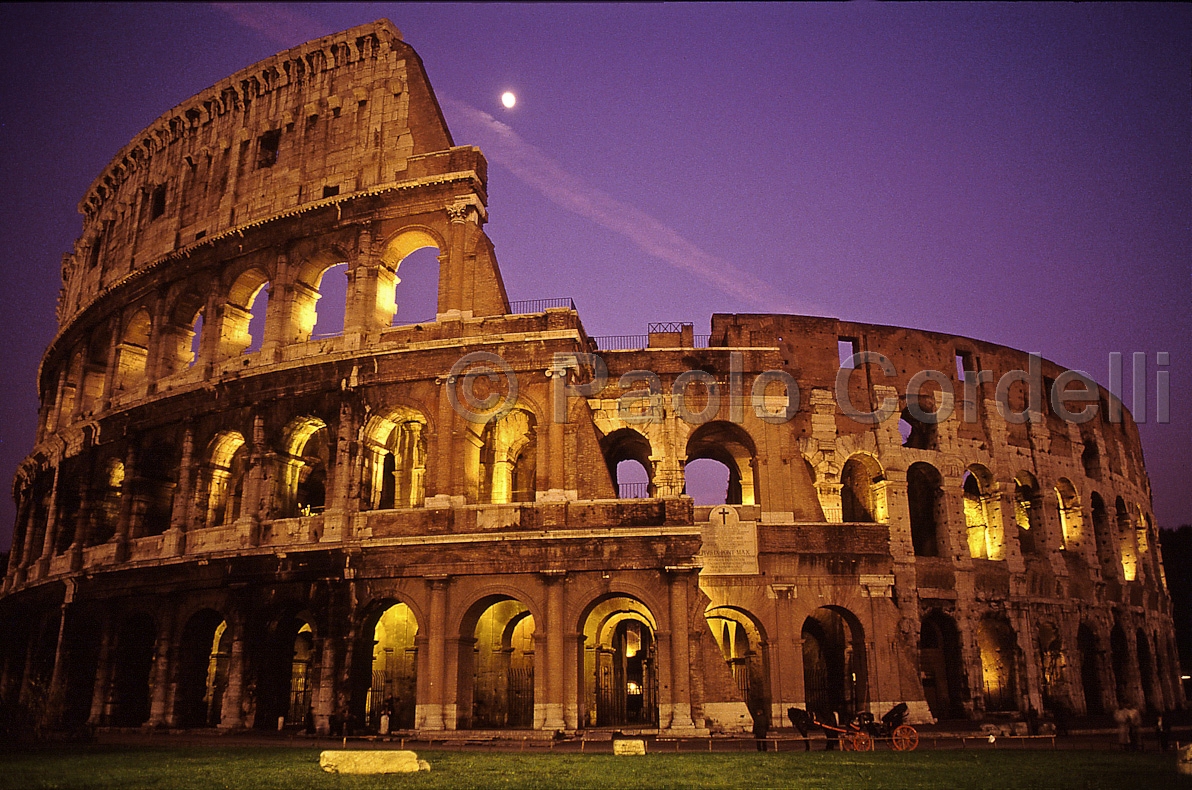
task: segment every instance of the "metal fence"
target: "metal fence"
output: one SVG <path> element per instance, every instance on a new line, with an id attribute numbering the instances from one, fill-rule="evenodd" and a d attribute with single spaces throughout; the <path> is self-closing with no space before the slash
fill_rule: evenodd
<path id="1" fill-rule="evenodd" d="M 559 298 L 552 298 L 510 301 L 510 314 L 530 314 L 543 312 L 550 308 L 564 308 L 572 310 L 576 310 L 574 302 L 569 296 Z"/>
<path id="2" fill-rule="evenodd" d="M 597 336 L 592 338 L 596 343 L 599 350 L 608 351 L 645 349 L 648 345 L 648 335 L 615 335 L 613 336 Z"/>
<path id="3" fill-rule="evenodd" d="M 623 483 L 618 483 L 618 497 L 622 499 L 639 498 L 649 498 L 648 483 L 644 482 L 627 482 Z"/>

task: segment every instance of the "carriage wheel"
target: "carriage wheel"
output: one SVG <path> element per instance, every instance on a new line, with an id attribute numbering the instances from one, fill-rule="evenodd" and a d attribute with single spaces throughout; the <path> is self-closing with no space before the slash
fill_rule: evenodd
<path id="1" fill-rule="evenodd" d="M 892 746 L 894 750 L 901 751 L 912 751 L 917 747 L 919 740 L 918 734 L 914 727 L 904 724 L 895 728 L 892 734 Z"/>
<path id="2" fill-rule="evenodd" d="M 839 740 L 841 751 L 857 751 L 855 741 L 856 733 L 845 732 L 841 736 Z"/>
<path id="3" fill-rule="evenodd" d="M 854 751 L 874 751 L 874 740 L 871 735 L 864 731 L 857 731 L 852 738 L 852 746 Z"/>

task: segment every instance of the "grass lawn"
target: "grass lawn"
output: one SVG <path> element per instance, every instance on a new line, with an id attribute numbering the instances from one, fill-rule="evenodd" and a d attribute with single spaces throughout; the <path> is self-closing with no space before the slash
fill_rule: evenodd
<path id="1" fill-rule="evenodd" d="M 194 788 L 198 790 L 221 788 L 269 789 L 320 788 L 562 788 L 570 790 L 593 788 L 839 788 L 850 790 L 882 788 L 1118 788 L 1133 790 L 1192 786 L 1192 780 L 1175 774 L 1175 754 L 1124 754 L 1111 751 L 990 751 L 920 750 L 914 753 L 800 753 L 654 754 L 643 757 L 615 757 L 611 755 L 427 751 L 419 754 L 433 766 L 430 773 L 363 777 L 325 774 L 318 768 L 318 751 L 304 748 L 254 747 L 186 747 L 162 748 L 74 747 L 58 751 L 38 750 L 0 754 L 0 788 Z"/>

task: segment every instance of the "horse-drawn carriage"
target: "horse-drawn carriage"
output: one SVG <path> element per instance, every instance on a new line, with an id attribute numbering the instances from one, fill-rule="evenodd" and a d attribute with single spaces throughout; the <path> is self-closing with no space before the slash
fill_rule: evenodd
<path id="1" fill-rule="evenodd" d="M 850 720 L 839 725 L 821 719 L 814 714 L 800 708 L 788 708 L 788 718 L 805 738 L 812 726 L 821 728 L 829 738 L 829 742 L 838 741 L 842 751 L 873 751 L 876 740 L 889 740 L 892 749 L 899 751 L 910 751 L 916 748 L 919 741 L 918 734 L 914 727 L 905 722 L 909 707 L 904 703 L 899 703 L 878 720 L 867 710 L 854 714 Z"/>

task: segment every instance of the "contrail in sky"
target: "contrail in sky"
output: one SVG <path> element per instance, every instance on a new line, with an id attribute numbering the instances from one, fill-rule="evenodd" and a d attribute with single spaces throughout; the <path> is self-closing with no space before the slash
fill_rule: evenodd
<path id="1" fill-rule="evenodd" d="M 280 4 L 213 2 L 208 5 L 229 17 L 236 23 L 259 34 L 264 38 L 285 49 L 328 34 L 324 24 L 297 9 Z"/>
<path id="2" fill-rule="evenodd" d="M 762 311 L 784 313 L 790 311 L 790 304 L 772 297 L 774 286 L 722 259 L 705 252 L 670 227 L 639 209 L 615 198 L 586 183 L 536 146 L 526 141 L 509 126 L 488 113 L 451 98 L 439 95 L 440 103 L 466 125 L 472 139 L 479 138 L 478 145 L 491 160 L 505 166 L 517 177 L 558 205 L 626 238 L 645 253 L 697 277 L 725 293 L 736 297 Z"/>

